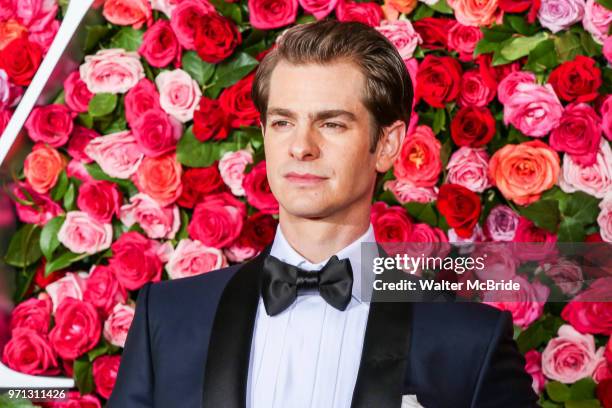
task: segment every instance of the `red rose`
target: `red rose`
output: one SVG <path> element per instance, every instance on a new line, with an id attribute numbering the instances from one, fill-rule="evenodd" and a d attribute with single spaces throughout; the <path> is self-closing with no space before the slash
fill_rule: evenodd
<path id="1" fill-rule="evenodd" d="M 513 241 L 520 244 L 514 244 L 513 249 L 517 258 L 523 261 L 538 261 L 543 260 L 552 256 L 556 253 L 556 246 L 557 236 L 549 231 L 538 227 L 530 220 L 524 217 L 520 217 Z"/>
<path id="2" fill-rule="evenodd" d="M 561 317 L 572 325 L 574 328 L 582 333 L 597 334 L 608 336 L 612 335 L 612 302 L 608 301 L 612 292 L 612 285 L 607 277 L 594 280 L 590 287 L 580 293 L 568 303 L 566 304 L 561 313 Z"/>
<path id="3" fill-rule="evenodd" d="M 89 303 L 69 297 L 64 299 L 58 308 L 55 314 L 55 326 L 51 331 L 49 336 L 51 344 L 59 356 L 66 359 L 74 359 L 86 352 L 94 348 L 100 338 L 102 322 L 94 306 Z"/>
<path id="4" fill-rule="evenodd" d="M 423 60 L 419 66 L 417 74 L 416 96 L 418 100 L 423 99 L 430 105 L 437 108 L 444 108 L 446 103 L 455 100 L 459 93 L 462 71 L 459 62 L 451 57 L 446 56 L 440 57 L 428 54 Z"/>
<path id="5" fill-rule="evenodd" d="M 138 51 L 151 66 L 161 68 L 165 67 L 174 61 L 177 66 L 180 64 L 181 49 L 178 40 L 171 27 L 169 21 L 160 19 L 147 30 L 143 37 L 142 43 Z"/>
<path id="6" fill-rule="evenodd" d="M 77 203 L 77 207 L 102 223 L 110 223 L 114 215 L 119 216 L 119 210 L 122 204 L 123 196 L 115 184 L 109 181 L 101 180 L 92 180 L 83 183 L 79 188 Z"/>
<path id="7" fill-rule="evenodd" d="M 460 60 L 464 62 L 471 61 L 473 60 L 473 56 L 474 50 L 477 44 L 483 37 L 483 35 L 479 28 L 474 26 L 466 26 L 458 22 L 454 22 L 448 31 L 448 49 L 458 52 Z"/>
<path id="8" fill-rule="evenodd" d="M 35 298 L 31 298 L 17 305 L 13 310 L 11 314 L 11 320 L 10 325 L 11 331 L 25 328 L 33 330 L 43 336 L 46 336 L 48 332 L 51 318 L 52 306 L 52 302 L 49 296 L 41 299 Z"/>
<path id="9" fill-rule="evenodd" d="M 88 112 L 88 105 L 93 96 L 87 87 L 87 85 L 81 80 L 79 71 L 78 70 L 71 73 L 64 82 L 64 96 L 66 105 L 74 112 Z"/>
<path id="10" fill-rule="evenodd" d="M 266 166 L 265 161 L 261 161 L 254 166 L 249 173 L 245 175 L 243 182 L 243 187 L 245 191 L 247 200 L 248 203 L 262 212 L 266 214 L 277 214 L 279 209 L 278 202 L 272 193 L 267 179 Z"/>
<path id="11" fill-rule="evenodd" d="M 229 88 L 224 89 L 219 98 L 220 106 L 229 116 L 229 123 L 232 128 L 239 128 L 242 126 L 256 125 L 259 119 L 259 114 L 251 98 L 251 90 L 254 78 L 254 72 L 243 78 Z"/>
<path id="12" fill-rule="evenodd" d="M 201 168 L 192 168 L 188 169 L 183 173 L 182 180 L 183 189 L 181 196 L 177 199 L 177 204 L 186 208 L 193 208 L 196 203 L 202 200 L 204 196 L 208 194 L 221 192 L 227 190 L 222 179 L 216 161 L 213 165 Z"/>
<path id="13" fill-rule="evenodd" d="M 45 267 L 46 261 L 44 257 L 43 257 L 40 264 L 36 270 L 34 278 L 34 281 L 37 286 L 42 289 L 45 289 L 47 285 L 56 281 L 60 279 L 66 275 L 66 270 L 61 270 L 55 271 L 45 277 Z"/>
<path id="14" fill-rule="evenodd" d="M 28 86 L 37 70 L 42 60 L 42 49 L 36 42 L 30 42 L 26 37 L 21 37 L 13 40 L 4 48 L 0 52 L 0 68 L 4 69 L 11 80 L 15 85 L 24 86 Z"/>
<path id="15" fill-rule="evenodd" d="M 74 128 L 67 146 L 67 151 L 72 158 L 82 162 L 89 163 L 93 161 L 84 151 L 86 147 L 92 139 L 100 136 L 97 132 L 88 128 L 77 125 Z"/>
<path id="16" fill-rule="evenodd" d="M 130 89 L 125 96 L 125 113 L 126 119 L 131 129 L 137 120 L 146 112 L 153 109 L 161 109 L 160 102 L 160 96 L 155 85 L 148 79 L 144 78 L 137 83 L 137 85 Z"/>
<path id="17" fill-rule="evenodd" d="M 479 66 L 479 70 L 485 81 L 493 83 L 499 83 L 503 79 L 510 73 L 521 69 L 520 64 L 516 61 L 512 63 L 494 66 L 492 64 L 492 53 L 485 54 L 481 54 L 476 57 L 476 60 Z"/>
<path id="18" fill-rule="evenodd" d="M 227 18 L 216 13 L 208 13 L 203 16 L 196 29 L 195 45 L 198 55 L 206 62 L 216 64 L 222 61 L 231 55 L 236 47 L 241 44 L 242 38 L 240 33 L 233 22 Z"/>
<path id="19" fill-rule="evenodd" d="M 496 131 L 495 124 L 495 119 L 487 107 L 466 106 L 459 109 L 451 123 L 451 135 L 454 142 L 459 146 L 467 146 L 475 148 L 485 146 L 493 137 Z"/>
<path id="20" fill-rule="evenodd" d="M 227 114 L 221 107 L 219 101 L 202 96 L 199 105 L 198 109 L 194 111 L 194 121 L 193 132 L 195 137 L 199 140 L 203 142 L 211 139 L 216 140 L 222 140 L 227 138 L 229 134 L 229 119 Z"/>
<path id="21" fill-rule="evenodd" d="M 601 140 L 601 119 L 590 105 L 583 103 L 570 103 L 564 110 L 559 123 L 557 127 L 551 131 L 549 142 L 551 147 L 556 150 L 568 153 L 575 162 L 583 166 L 591 166 L 596 162 Z"/>
<path id="22" fill-rule="evenodd" d="M 477 194 L 466 188 L 460 185 L 447 183 L 442 185 L 440 188 L 436 205 L 439 211 L 445 218 L 449 226 L 453 228 L 459 237 L 463 238 L 467 238 L 471 236 L 480 216 L 481 208 L 480 198 Z"/>
<path id="23" fill-rule="evenodd" d="M 137 143 L 139 151 L 148 157 L 158 157 L 176 150 L 176 146 L 179 140 L 182 135 L 183 129 L 181 122 L 169 115 L 161 109 L 149 109 L 133 122 L 132 132 Z"/>
<path id="24" fill-rule="evenodd" d="M 527 21 L 530 23 L 534 23 L 541 5 L 541 0 L 499 0 L 498 7 L 503 11 L 507 13 L 521 13 L 529 9 L 529 13 L 527 15 Z"/>
<path id="25" fill-rule="evenodd" d="M 115 271 L 115 275 L 117 279 L 123 287 L 129 290 L 135 290 L 140 288 L 149 281 L 158 282 L 161 278 L 161 274 L 163 265 L 159 255 L 159 243 L 151 240 L 136 231 L 130 231 L 122 235 L 110 246 L 113 254 L 109 261 L 110 267 Z"/>
<path id="26" fill-rule="evenodd" d="M 285 26 L 295 23 L 298 11 L 298 0 L 248 0 L 247 5 L 249 13 L 249 21 L 254 28 L 262 30 L 268 30 Z"/>
<path id="27" fill-rule="evenodd" d="M 574 60 L 565 62 L 554 69 L 550 75 L 548 81 L 553 87 L 557 95 L 562 99 L 569 102 L 588 102 L 594 100 L 598 94 L 597 92 L 602 83 L 601 72 L 597 66 L 596 61 L 591 58 L 580 55 L 577 55 Z"/>
<path id="28" fill-rule="evenodd" d="M 73 128 L 73 114 L 65 105 L 55 104 L 48 105 L 34 108 L 30 114 L 25 124 L 29 136 L 33 141 L 46 143 L 53 147 L 60 147 L 67 143 Z"/>
<path id="29" fill-rule="evenodd" d="M 399 206 L 389 206 L 383 202 L 377 202 L 371 206 L 371 221 L 374 230 L 376 241 L 381 242 L 395 242 L 404 243 L 409 242 L 412 235 L 413 227 L 413 223 L 403 207 Z"/>
<path id="30" fill-rule="evenodd" d="M 273 241 L 276 231 L 278 221 L 270 215 L 259 212 L 253 214 L 247 218 L 242 231 L 238 240 L 240 246 L 253 248 L 258 252 L 262 250 Z"/>
<path id="31" fill-rule="evenodd" d="M 239 236 L 242 229 L 246 212 L 246 205 L 237 199 L 229 193 L 224 192 L 207 196 L 200 202 L 195 207 L 193 215 L 188 227 L 189 236 L 200 241 L 205 245 L 217 248 L 222 248 L 230 244 Z"/>
<path id="32" fill-rule="evenodd" d="M 54 375 L 59 374 L 56 355 L 46 338 L 35 331 L 25 328 L 15 329 L 12 335 L 12 339 L 5 345 L 2 360 L 4 364 L 13 369 L 20 372 L 33 375 Z"/>
<path id="33" fill-rule="evenodd" d="M 607 408 L 612 407 L 612 379 L 607 379 L 600 382 L 597 386 L 596 394 L 598 399 L 602 402 L 603 407 Z"/>
<path id="34" fill-rule="evenodd" d="M 95 265 L 87 280 L 86 288 L 83 294 L 83 300 L 92 304 L 99 309 L 103 317 L 108 316 L 116 304 L 125 302 L 127 298 L 127 294 L 125 290 L 119 283 L 111 267 L 104 265 Z"/>
<path id="35" fill-rule="evenodd" d="M 104 398 L 109 399 L 115 384 L 120 363 L 120 356 L 116 355 L 103 355 L 94 360 L 92 369 L 96 392 Z"/>
<path id="36" fill-rule="evenodd" d="M 355 21 L 363 23 L 373 27 L 379 26 L 384 14 L 379 4 L 372 2 L 358 2 L 343 0 L 339 0 L 336 9 L 336 15 L 339 21 Z"/>
<path id="37" fill-rule="evenodd" d="M 446 49 L 449 36 L 448 33 L 450 28 L 453 26 L 454 20 L 446 18 L 426 17 L 413 23 L 413 27 L 421 37 L 423 41 L 421 47 L 428 49 Z"/>

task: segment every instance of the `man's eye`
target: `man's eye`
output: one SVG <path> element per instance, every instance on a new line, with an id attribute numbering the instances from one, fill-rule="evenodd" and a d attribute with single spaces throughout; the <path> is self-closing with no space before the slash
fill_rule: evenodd
<path id="1" fill-rule="evenodd" d="M 323 125 L 328 128 L 335 129 L 343 128 L 344 126 L 341 124 L 331 122 L 327 122 Z"/>
<path id="2" fill-rule="evenodd" d="M 272 123 L 273 128 L 274 127 L 284 127 L 289 123 L 286 121 L 276 121 Z"/>

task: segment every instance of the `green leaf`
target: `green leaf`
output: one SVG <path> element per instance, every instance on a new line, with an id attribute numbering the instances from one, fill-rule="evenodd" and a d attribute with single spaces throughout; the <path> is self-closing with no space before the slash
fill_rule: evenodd
<path id="1" fill-rule="evenodd" d="M 595 1 L 603 6 L 609 10 L 612 10 L 612 0 L 595 0 Z"/>
<path id="2" fill-rule="evenodd" d="M 35 408 L 35 407 L 30 400 L 13 397 L 12 399 L 7 392 L 7 393 L 0 395 L 0 407 L 7 408 Z"/>
<path id="3" fill-rule="evenodd" d="M 488 41 L 489 40 L 482 38 L 477 44 L 474 51 L 474 57 L 475 57 L 481 54 L 485 54 L 499 51 L 500 45 L 500 44 L 501 43 Z"/>
<path id="4" fill-rule="evenodd" d="M 566 31 L 566 32 L 559 36 L 555 37 L 555 45 L 559 59 L 560 63 L 572 60 L 578 55 L 581 54 L 582 49 L 582 45 L 579 37 L 577 34 L 570 31 Z"/>
<path id="5" fill-rule="evenodd" d="M 119 48 L 123 49 L 127 51 L 137 51 L 140 46 L 142 42 L 144 31 L 134 29 L 130 27 L 123 27 L 110 39 L 110 48 Z"/>
<path id="6" fill-rule="evenodd" d="M 314 15 L 310 14 L 303 14 L 296 19 L 296 24 L 303 24 L 312 22 L 316 21 L 316 17 Z"/>
<path id="7" fill-rule="evenodd" d="M 5 262 L 10 265 L 23 268 L 33 264 L 41 258 L 42 254 L 39 243 L 41 228 L 35 224 L 26 224 L 19 228 L 11 239 L 5 258 Z"/>
<path id="8" fill-rule="evenodd" d="M 569 387 L 565 384 L 561 383 L 557 381 L 551 381 L 546 384 L 545 388 L 547 393 L 552 400 L 558 402 L 565 402 L 569 400 L 571 394 Z"/>
<path id="9" fill-rule="evenodd" d="M 204 62 L 198 55 L 195 51 L 188 51 L 183 54 L 182 63 L 182 68 L 193 78 L 197 81 L 200 86 L 204 86 L 214 73 L 215 69 L 215 65 Z"/>
<path id="10" fill-rule="evenodd" d="M 434 112 L 434 116 L 433 125 L 432 129 L 435 134 L 438 134 L 441 130 L 445 130 L 446 118 L 446 111 L 443 109 L 435 109 Z"/>
<path id="11" fill-rule="evenodd" d="M 583 192 L 579 191 L 568 195 L 559 201 L 559 207 L 564 217 L 573 219 L 580 224 L 587 224 L 594 223 L 599 213 L 599 204 L 600 200 Z"/>
<path id="12" fill-rule="evenodd" d="M 76 190 L 75 184 L 71 182 L 69 185 L 63 198 L 63 205 L 66 211 L 70 211 L 74 210 L 75 206 L 75 202 Z"/>
<path id="13" fill-rule="evenodd" d="M 495 25 L 490 28 L 486 28 L 482 27 L 481 30 L 485 39 L 490 42 L 501 42 L 511 38 L 514 34 L 514 30 L 508 26 L 502 25 Z"/>
<path id="14" fill-rule="evenodd" d="M 84 51 L 87 55 L 93 48 L 97 46 L 101 40 L 105 38 L 111 31 L 109 27 L 105 25 L 94 25 L 85 27 L 86 35 L 85 33 Z"/>
<path id="15" fill-rule="evenodd" d="M 90 129 L 92 129 L 94 125 L 93 117 L 88 113 L 84 113 L 80 113 L 77 117 L 77 119 L 78 123 Z"/>
<path id="16" fill-rule="evenodd" d="M 436 226 L 438 222 L 438 218 L 433 203 L 426 203 L 411 202 L 404 204 L 404 206 L 409 214 L 417 220 L 425 223 L 431 226 Z"/>
<path id="17" fill-rule="evenodd" d="M 435 4 L 429 6 L 433 9 L 438 12 L 445 14 L 453 14 L 453 10 L 448 4 L 446 0 L 440 0 L 435 3 Z"/>
<path id="18" fill-rule="evenodd" d="M 511 27 L 518 33 L 522 35 L 529 36 L 534 34 L 539 30 L 537 25 L 527 23 L 524 16 L 519 14 L 510 14 L 506 13 L 504 16 L 504 25 Z"/>
<path id="19" fill-rule="evenodd" d="M 45 264 L 45 277 L 54 272 L 61 269 L 65 268 L 78 261 L 84 258 L 89 255 L 87 253 L 81 254 L 76 254 L 70 251 L 67 251 L 58 257 L 49 262 Z"/>
<path id="20" fill-rule="evenodd" d="M 61 199 L 65 194 L 68 187 L 69 181 L 65 169 L 60 174 L 56 184 L 51 191 L 51 197 L 53 201 L 57 201 Z"/>
<path id="21" fill-rule="evenodd" d="M 207 88 L 207 93 L 214 98 L 219 94 L 221 90 L 234 84 L 244 77 L 256 67 L 259 63 L 255 58 L 244 52 L 239 52 L 231 57 L 231 58 L 217 65 L 217 66 L 214 76 L 213 85 L 209 88 Z"/>
<path id="22" fill-rule="evenodd" d="M 180 139 L 176 149 L 178 162 L 190 167 L 206 167 L 211 165 L 222 156 L 225 152 L 238 150 L 244 148 L 248 143 L 248 139 L 234 133 L 227 139 L 223 141 L 212 141 L 202 142 L 194 136 L 192 127 L 190 127 Z"/>
<path id="23" fill-rule="evenodd" d="M 109 353 L 110 347 L 109 349 L 109 344 L 102 340 L 96 347 L 88 352 L 87 355 L 88 360 L 93 363 L 94 360 L 98 357 Z"/>
<path id="24" fill-rule="evenodd" d="M 84 356 L 77 359 L 75 359 L 73 365 L 73 371 L 76 385 L 81 394 L 87 394 L 92 392 L 94 388 L 93 376 L 92 371 L 92 365 L 90 361 Z"/>
<path id="25" fill-rule="evenodd" d="M 188 238 L 188 230 L 187 230 L 189 222 L 189 216 L 187 212 L 183 209 L 181 207 L 180 211 L 181 225 L 179 230 L 175 238 L 178 241 Z"/>
<path id="26" fill-rule="evenodd" d="M 58 233 L 66 217 L 62 215 L 53 218 L 46 223 L 41 232 L 40 239 L 40 247 L 42 252 L 47 260 L 52 259 L 53 254 L 55 250 L 59 247 L 60 243 L 58 237 Z"/>
<path id="27" fill-rule="evenodd" d="M 584 30 L 581 29 L 579 32 L 580 40 L 581 45 L 584 51 L 587 56 L 594 57 L 600 55 L 602 52 L 603 45 L 599 44 L 594 40 L 592 35 Z"/>
<path id="28" fill-rule="evenodd" d="M 420 20 L 424 18 L 431 17 L 434 15 L 435 11 L 424 3 L 419 3 L 419 4 L 413 13 L 413 14 L 410 20 L 414 22 Z"/>
<path id="29" fill-rule="evenodd" d="M 526 207 L 519 207 L 518 210 L 521 215 L 533 221 L 536 226 L 547 230 L 553 233 L 557 231 L 557 227 L 559 223 L 560 217 L 559 205 L 557 201 L 553 200 L 540 200 Z"/>
<path id="30" fill-rule="evenodd" d="M 135 193 L 138 191 L 136 187 L 132 181 L 128 179 L 121 179 L 112 177 L 105 173 L 101 168 L 98 163 L 94 162 L 90 163 L 85 163 L 84 165 L 89 174 L 96 180 L 105 180 L 110 181 L 118 185 L 124 189 L 131 193 Z"/>
<path id="31" fill-rule="evenodd" d="M 583 226 L 573 218 L 564 218 L 561 222 L 559 226 L 557 238 L 559 242 L 583 242 L 586 234 Z"/>
<path id="32" fill-rule="evenodd" d="M 600 402 L 596 399 L 590 399 L 588 400 L 574 401 L 570 400 L 565 403 L 565 408 L 601 408 L 602 406 Z"/>
<path id="33" fill-rule="evenodd" d="M 592 399 L 595 397 L 595 393 L 596 385 L 592 378 L 584 378 L 571 385 L 570 389 L 571 393 L 570 400 L 576 401 Z"/>
<path id="34" fill-rule="evenodd" d="M 237 24 L 242 24 L 242 16 L 239 4 L 226 2 L 223 0 L 210 0 L 210 1 L 220 14 L 232 20 Z"/>
<path id="35" fill-rule="evenodd" d="M 525 67 L 525 68 L 533 71 L 540 72 L 556 67 L 558 64 L 558 60 L 554 41 L 552 39 L 548 39 L 538 44 L 530 53 Z"/>
<path id="36" fill-rule="evenodd" d="M 109 114 L 113 112 L 117 104 L 118 96 L 114 94 L 104 93 L 100 93 L 94 95 L 90 101 L 88 107 L 88 113 L 93 117 L 101 117 Z"/>
<path id="37" fill-rule="evenodd" d="M 500 50 L 501 55 L 506 59 L 510 61 L 514 61 L 528 55 L 539 44 L 547 39 L 548 35 L 546 32 L 540 32 L 535 35 L 526 37 L 522 36 L 509 39 Z"/>

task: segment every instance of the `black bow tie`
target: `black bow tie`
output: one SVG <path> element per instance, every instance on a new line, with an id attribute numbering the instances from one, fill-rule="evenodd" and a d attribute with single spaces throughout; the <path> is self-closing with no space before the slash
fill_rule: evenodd
<path id="1" fill-rule="evenodd" d="M 264 260 L 261 292 L 265 308 L 268 315 L 273 316 L 280 313 L 292 304 L 300 293 L 312 290 L 317 290 L 323 299 L 332 306 L 339 310 L 344 311 L 350 302 L 353 282 L 353 274 L 349 259 L 339 260 L 336 255 L 332 256 L 323 268 L 318 271 L 307 271 L 286 263 L 273 256 L 269 255 Z"/>

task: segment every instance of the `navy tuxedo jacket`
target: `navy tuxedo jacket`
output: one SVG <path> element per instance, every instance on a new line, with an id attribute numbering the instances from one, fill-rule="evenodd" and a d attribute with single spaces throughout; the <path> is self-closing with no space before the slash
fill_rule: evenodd
<path id="1" fill-rule="evenodd" d="M 269 246 L 259 256 L 248 262 L 197 276 L 145 285 L 138 294 L 135 317 L 129 331 L 114 389 L 107 406 L 111 408 L 177 407 L 182 408 L 245 408 L 248 369 L 253 329 L 260 294 L 259 277 L 264 257 L 269 253 Z M 400 408 L 403 394 L 416 394 L 420 404 L 427 408 L 537 408 L 537 397 L 532 388 L 532 379 L 524 370 L 525 361 L 514 343 L 511 315 L 484 304 L 447 301 L 371 302 L 361 360 L 351 408 Z"/>

